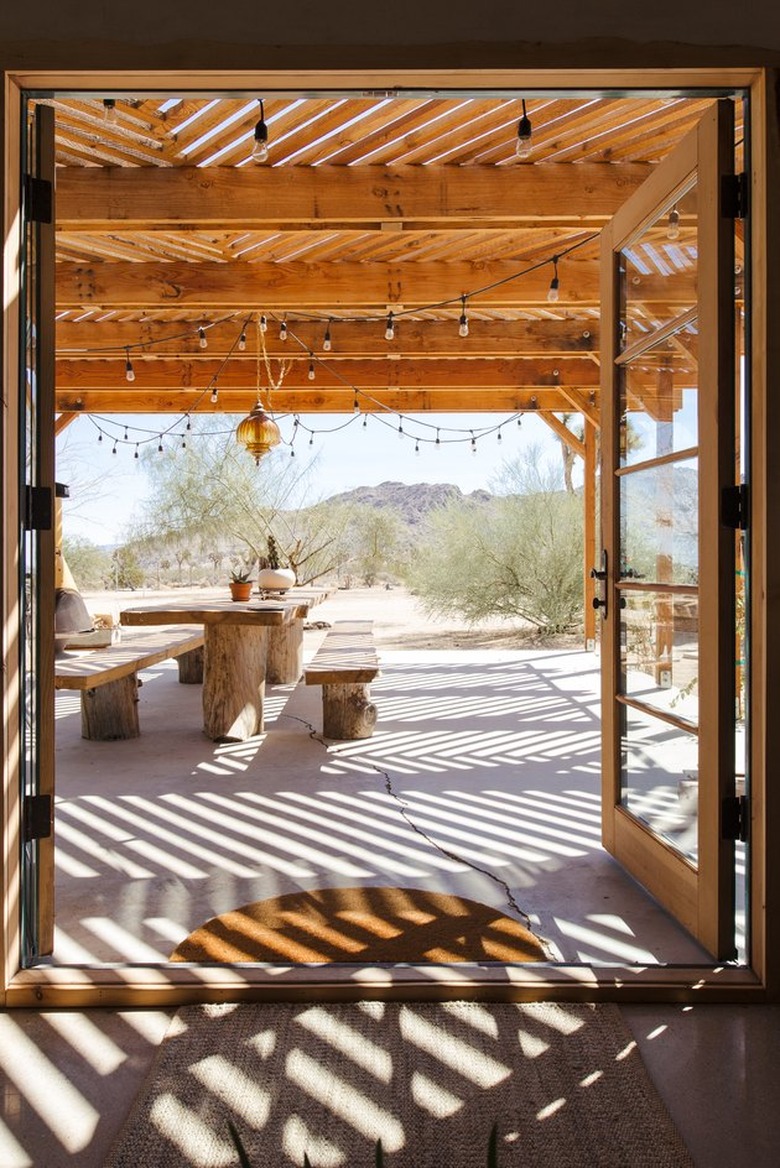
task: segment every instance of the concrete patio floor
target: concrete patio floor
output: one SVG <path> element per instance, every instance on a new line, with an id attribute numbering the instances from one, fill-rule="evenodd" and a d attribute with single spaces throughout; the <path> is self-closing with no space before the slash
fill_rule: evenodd
<path id="1" fill-rule="evenodd" d="M 702 950 L 603 850 L 600 843 L 600 741 L 597 656 L 574 649 L 397 649 L 381 644 L 398 636 L 380 625 L 394 598 L 378 590 L 337 593 L 311 615 L 326 622 L 371 609 L 377 622 L 382 675 L 371 689 L 380 714 L 375 734 L 369 740 L 326 743 L 321 737 L 321 690 L 301 685 L 268 687 L 265 733 L 244 743 L 213 744 L 201 732 L 200 687 L 180 684 L 173 660 L 144 672 L 140 698 L 141 738 L 116 742 L 84 741 L 80 736 L 79 696 L 66 690 L 57 696 L 57 805 L 56 962 L 162 961 L 182 938 L 212 916 L 250 902 L 303 889 L 349 885 L 389 885 L 454 893 L 513 913 L 518 904 L 548 943 L 553 960 L 599 963 L 695 963 L 706 958 Z M 306 632 L 306 654 L 313 652 L 325 633 Z"/>

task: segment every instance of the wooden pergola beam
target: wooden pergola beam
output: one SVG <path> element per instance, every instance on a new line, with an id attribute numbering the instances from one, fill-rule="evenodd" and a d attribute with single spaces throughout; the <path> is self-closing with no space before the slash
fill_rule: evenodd
<path id="1" fill-rule="evenodd" d="M 335 263 L 259 263 L 175 262 L 136 263 L 126 262 L 85 264 L 63 262 L 57 265 L 56 296 L 58 308 L 92 307 L 154 310 L 161 307 L 205 310 L 280 311 L 310 308 L 326 313 L 345 308 L 383 310 L 385 305 L 427 306 L 474 293 L 480 307 L 546 306 L 552 273 L 551 264 L 519 276 L 522 265 L 509 261 L 459 262 L 358 263 L 347 261 Z M 578 252 L 559 263 L 560 307 L 599 304 L 599 260 L 581 258 Z M 645 302 L 690 304 L 695 295 L 695 276 L 679 273 L 671 287 L 664 277 L 645 275 L 635 293 Z"/>
<path id="2" fill-rule="evenodd" d="M 552 413 L 545 410 L 539 410 L 541 416 L 546 423 L 556 434 L 575 454 L 584 459 L 585 457 L 585 443 L 576 437 L 569 428 Z"/>
<path id="3" fill-rule="evenodd" d="M 537 388 L 561 386 L 596 387 L 599 383 L 599 367 L 587 358 L 536 358 L 445 359 L 433 358 L 424 362 L 402 358 L 384 360 L 343 360 L 336 365 L 327 360 L 314 361 L 315 379 L 323 389 L 347 387 L 448 388 Z M 221 359 L 199 360 L 134 356 L 135 385 L 140 389 L 203 388 L 218 378 L 220 388 L 252 389 L 257 387 L 256 359 L 233 358 L 226 364 Z M 115 390 L 126 386 L 124 353 L 112 360 L 57 360 L 55 375 L 57 390 L 90 389 Z M 311 387 L 309 355 L 299 350 L 284 379 L 284 389 L 300 391 Z M 265 368 L 261 363 L 261 388 L 268 384 Z M 273 373 L 277 375 L 279 363 L 274 361 Z"/>
<path id="4" fill-rule="evenodd" d="M 284 226 L 378 225 L 387 222 L 442 223 L 448 231 L 462 227 L 470 230 L 497 220 L 505 224 L 564 224 L 601 226 L 654 169 L 649 164 L 580 163 L 576 166 L 551 164 L 504 169 L 442 166 L 376 167 L 203 168 L 195 167 L 65 167 L 57 175 L 57 222 L 60 230 L 114 231 L 119 224 L 149 230 Z"/>
<path id="5" fill-rule="evenodd" d="M 564 411 L 568 408 L 559 390 L 539 388 L 533 390 L 505 389 L 481 390 L 442 387 L 437 389 L 416 389 L 374 388 L 368 394 L 358 393 L 359 410 L 370 413 L 386 410 L 401 414 L 494 412 L 501 415 L 546 410 Z M 217 403 L 211 402 L 209 393 L 202 389 L 144 390 L 128 386 L 123 390 L 61 390 L 56 393 L 57 410 L 65 414 L 184 414 L 197 410 L 197 414 L 246 414 L 257 400 L 254 391 L 219 388 Z M 307 414 L 322 413 L 348 414 L 354 412 L 355 394 L 352 389 L 319 389 L 315 387 L 300 390 L 282 389 L 270 394 L 274 412 Z M 264 392 L 262 400 L 268 406 L 268 394 Z"/>
<path id="6" fill-rule="evenodd" d="M 531 320 L 501 321 L 472 319 L 468 338 L 459 337 L 456 322 L 419 321 L 400 317 L 396 322 L 394 341 L 386 341 L 383 317 L 374 322 L 331 322 L 332 350 L 326 359 L 333 362 L 345 357 L 386 358 L 389 354 L 424 359 L 440 357 L 507 357 L 598 353 L 600 340 L 598 321 L 556 320 Z M 182 356 L 211 359 L 217 354 L 226 355 L 236 343 L 248 314 L 236 314 L 233 319 L 206 328 L 208 350 L 201 350 L 197 330 L 201 321 L 197 317 L 190 325 L 181 322 L 59 321 L 56 327 L 57 354 L 106 359 L 108 349 L 123 353 L 126 348 L 145 349 L 148 356 Z M 265 337 L 266 349 L 270 356 L 284 358 L 309 349 L 322 356 L 325 323 L 290 321 L 288 341 L 279 340 L 279 321 L 270 319 Z M 243 355 L 254 359 L 257 346 L 256 325 L 254 317 L 246 328 L 246 349 Z"/>

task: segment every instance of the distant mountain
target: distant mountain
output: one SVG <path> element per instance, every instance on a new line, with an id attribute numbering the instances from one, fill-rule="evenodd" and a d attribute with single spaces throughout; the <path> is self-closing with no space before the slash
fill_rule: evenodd
<path id="1" fill-rule="evenodd" d="M 414 525 L 420 522 L 426 514 L 455 500 L 483 503 L 490 501 L 492 495 L 487 490 L 477 490 L 466 495 L 455 484 L 408 484 L 388 481 L 375 486 L 360 487 L 330 497 L 328 502 L 365 505 L 380 508 L 393 508 L 407 524 Z"/>

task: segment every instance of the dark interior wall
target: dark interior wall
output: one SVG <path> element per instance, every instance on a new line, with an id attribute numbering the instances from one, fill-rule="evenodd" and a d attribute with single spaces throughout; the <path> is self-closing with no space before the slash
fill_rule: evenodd
<path id="1" fill-rule="evenodd" d="M 315 45 L 323 51 L 361 47 L 449 47 L 453 63 L 466 66 L 480 56 L 478 46 L 490 46 L 493 60 L 499 52 L 501 65 L 524 67 L 556 64 L 549 47 L 576 46 L 576 51 L 557 64 L 570 64 L 575 56 L 584 62 L 590 52 L 603 58 L 605 42 L 645 47 L 654 46 L 653 54 L 661 64 L 670 47 L 684 45 L 724 49 L 740 45 L 780 54 L 780 4 L 775 0 L 753 0 L 741 7 L 732 0 L 654 0 L 651 4 L 626 0 L 559 0 L 530 6 L 513 0 L 460 0 L 397 0 L 373 4 L 363 0 L 291 0 L 276 4 L 239 0 L 216 4 L 211 0 L 191 0 L 187 3 L 162 4 L 157 0 L 136 0 L 130 7 L 103 0 L 85 0 L 80 4 L 41 0 L 37 4 L 4 3 L 0 8 L 0 52 L 5 62 L 35 66 L 44 58 L 60 60 L 64 48 L 75 68 L 90 60 L 97 45 L 115 44 L 147 61 L 156 46 L 175 47 L 185 60 L 194 59 L 189 46 L 240 47 L 243 67 L 251 67 L 251 54 L 259 52 L 267 66 L 275 57 L 290 65 L 289 49 Z M 754 53 L 735 64 L 757 64 Z M 393 64 L 392 55 L 384 53 L 382 63 Z"/>

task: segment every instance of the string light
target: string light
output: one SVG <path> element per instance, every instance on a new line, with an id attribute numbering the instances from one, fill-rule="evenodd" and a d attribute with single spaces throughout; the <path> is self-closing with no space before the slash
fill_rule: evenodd
<path id="1" fill-rule="evenodd" d="M 362 424 L 364 429 L 368 427 L 367 426 L 368 414 L 364 414 L 363 417 L 363 424 Z"/>
<path id="2" fill-rule="evenodd" d="M 117 441 L 115 438 L 112 451 L 112 455 L 116 455 L 117 453 Z"/>
<path id="3" fill-rule="evenodd" d="M 314 362 L 313 355 L 310 351 L 309 355 L 310 359 L 308 370 L 308 379 L 311 381 L 315 380 L 316 375 Z"/>
<path id="4" fill-rule="evenodd" d="M 502 437 L 501 428 L 499 427 L 497 434 L 497 442 L 500 444 L 502 441 Z"/>
<path id="5" fill-rule="evenodd" d="M 198 333 L 199 345 L 202 350 L 205 350 L 208 346 L 208 341 L 204 327 L 201 325 L 198 329 Z"/>
<path id="6" fill-rule="evenodd" d="M 114 124 L 117 122 L 118 118 L 115 99 L 103 99 L 104 113 L 104 121 L 107 123 Z"/>
<path id="7" fill-rule="evenodd" d="M 332 342 L 330 328 L 330 318 L 327 323 L 322 345 L 323 351 L 330 352 L 332 348 Z"/>
<path id="8" fill-rule="evenodd" d="M 676 204 L 669 212 L 666 236 L 670 240 L 675 240 L 679 237 L 680 231 L 680 216 Z"/>
<path id="9" fill-rule="evenodd" d="M 238 350 L 244 352 L 246 348 L 247 341 L 245 328 L 242 328 L 238 344 Z"/>
<path id="10" fill-rule="evenodd" d="M 211 404 L 217 404 L 219 399 L 217 383 L 216 385 L 216 381 L 213 385 L 210 397 Z"/>
<path id="11" fill-rule="evenodd" d="M 126 424 L 125 423 L 124 430 L 124 441 L 127 442 L 128 440 L 128 429 Z"/>
<path id="12" fill-rule="evenodd" d="M 251 154 L 251 158 L 254 162 L 259 163 L 265 162 L 268 157 L 268 128 L 264 119 L 264 105 L 263 100 L 259 100 L 260 110 L 260 118 L 256 124 L 254 130 L 254 143 Z"/>
<path id="13" fill-rule="evenodd" d="M 466 311 L 466 297 L 464 294 L 461 298 L 462 309 L 459 321 L 459 336 L 464 338 L 469 336 L 469 326 Z"/>
<path id="14" fill-rule="evenodd" d="M 417 438 L 415 441 L 415 454 L 418 455 L 420 454 L 419 440 Z"/>
<path id="15" fill-rule="evenodd" d="M 398 435 L 401 440 L 404 436 L 403 426 L 402 419 L 399 423 L 398 430 Z"/>
<path id="16" fill-rule="evenodd" d="M 473 430 L 471 432 L 471 451 L 472 455 L 476 455 L 477 451 L 476 440 Z"/>
<path id="17" fill-rule="evenodd" d="M 394 315 L 392 311 L 389 311 L 386 318 L 385 339 L 389 341 L 394 340 L 395 332 Z"/>
<path id="18" fill-rule="evenodd" d="M 186 430 L 191 433 L 191 421 L 189 415 L 187 415 L 186 426 Z"/>
<path id="19" fill-rule="evenodd" d="M 517 135 L 516 154 L 519 159 L 525 159 L 529 157 L 532 149 L 532 127 L 531 122 L 527 115 L 525 99 L 522 99 L 522 116 L 518 122 Z"/>
<path id="20" fill-rule="evenodd" d="M 440 430 L 437 428 L 436 432 L 435 447 L 437 449 L 441 449 Z"/>
<path id="21" fill-rule="evenodd" d="M 159 439 L 158 449 L 158 453 L 163 453 L 164 451 L 163 445 L 162 442 L 162 434 L 160 434 Z"/>
<path id="22" fill-rule="evenodd" d="M 279 340 L 285 342 L 288 338 L 288 330 L 287 323 L 285 319 L 283 319 L 280 325 Z"/>
<path id="23" fill-rule="evenodd" d="M 360 411 L 360 406 L 357 394 L 357 392 L 354 397 L 353 404 L 353 413 L 358 414 Z"/>
<path id="24" fill-rule="evenodd" d="M 135 461 L 139 459 L 139 445 L 140 444 L 136 443 L 134 457 Z"/>
<path id="25" fill-rule="evenodd" d="M 103 439 L 103 435 L 102 431 L 99 431 L 98 436 L 98 443 L 102 443 Z"/>
<path id="26" fill-rule="evenodd" d="M 310 447 L 313 447 L 314 443 L 314 432 L 312 431 L 310 435 L 309 444 Z"/>
<path id="27" fill-rule="evenodd" d="M 127 381 L 132 383 L 135 379 L 135 374 L 132 362 L 130 358 L 130 352 L 128 347 L 126 350 L 125 375 Z"/>
<path id="28" fill-rule="evenodd" d="M 265 314 L 261 314 L 259 324 L 260 332 L 265 334 L 267 330 L 267 319 Z"/>
<path id="29" fill-rule="evenodd" d="M 554 273 L 550 283 L 549 289 L 547 295 L 548 302 L 557 302 L 559 298 L 558 256 L 553 256 L 552 261 L 554 269 Z"/>
<path id="30" fill-rule="evenodd" d="M 185 437 L 182 435 L 181 449 L 186 449 L 187 445 Z"/>

